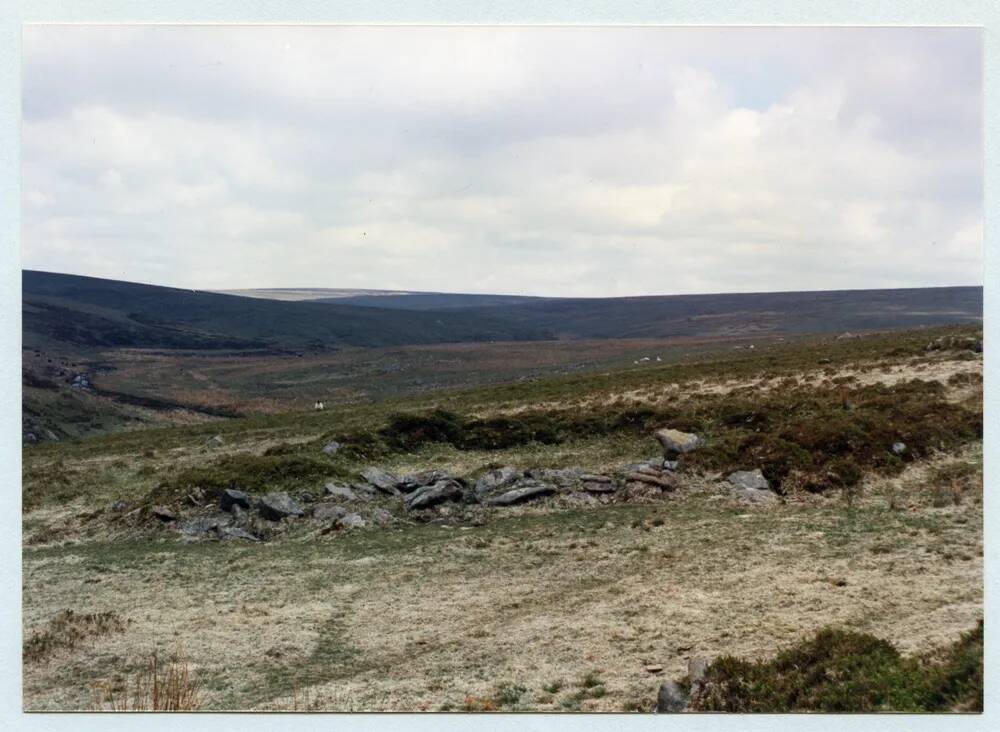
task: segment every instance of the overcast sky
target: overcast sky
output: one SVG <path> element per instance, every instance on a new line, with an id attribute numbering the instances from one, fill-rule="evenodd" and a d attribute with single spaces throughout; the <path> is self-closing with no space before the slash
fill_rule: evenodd
<path id="1" fill-rule="evenodd" d="M 982 284 L 981 40 L 976 29 L 433 28 L 160 26 L 156 27 L 36 26 L 24 30 L 23 125 L 23 263 L 29 268 L 196 288 L 345 287 L 592 296 Z"/>

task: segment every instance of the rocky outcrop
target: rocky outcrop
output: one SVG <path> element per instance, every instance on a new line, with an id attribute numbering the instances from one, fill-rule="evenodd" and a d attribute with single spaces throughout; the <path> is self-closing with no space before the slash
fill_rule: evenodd
<path id="1" fill-rule="evenodd" d="M 509 466 L 505 466 L 488 472 L 479 478 L 476 482 L 473 490 L 476 497 L 482 498 L 496 491 L 510 486 L 523 477 L 523 473 Z"/>

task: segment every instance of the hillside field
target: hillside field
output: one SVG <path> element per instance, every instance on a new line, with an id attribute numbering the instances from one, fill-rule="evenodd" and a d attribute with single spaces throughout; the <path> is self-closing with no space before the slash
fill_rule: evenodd
<path id="1" fill-rule="evenodd" d="M 775 675 L 785 649 L 807 649 L 815 663 L 848 663 L 836 653 L 863 653 L 872 693 L 854 702 L 867 710 L 969 710 L 981 705 L 981 644 L 974 632 L 982 616 L 982 356 L 977 325 L 866 334 L 745 341 L 619 343 L 607 351 L 540 350 L 538 372 L 520 371 L 529 358 L 497 346 L 440 346 L 399 351 L 399 362 L 440 375 L 418 390 L 395 388 L 313 412 L 298 404 L 311 393 L 277 381 L 322 377 L 332 362 L 302 361 L 297 373 L 277 361 L 270 381 L 265 362 L 172 360 L 178 355 L 126 354 L 96 385 L 109 391 L 125 389 L 126 359 L 134 358 L 133 389 L 141 378 L 161 400 L 193 401 L 198 390 L 181 384 L 201 372 L 243 416 L 206 415 L 26 446 L 23 459 L 24 705 L 29 710 L 117 709 L 156 658 L 194 679 L 193 707 L 201 710 L 470 711 L 652 711 L 664 681 L 686 682 L 691 658 L 709 659 L 708 689 L 690 703 L 781 712 L 792 707 L 786 686 L 733 687 L 733 673 Z M 698 434 L 704 442 L 668 471 L 653 432 L 662 427 Z M 505 506 L 489 481 L 509 473 L 536 498 Z M 733 489 L 730 473 L 760 469 L 767 496 Z M 260 501 L 282 492 L 303 514 L 268 518 Z M 827 626 L 850 635 L 817 662 Z M 435 502 L 411 506 L 421 480 L 435 480 Z M 249 511 L 219 508 L 233 489 L 249 494 Z M 843 699 L 832 693 L 812 701 L 813 710 L 836 709 Z M 366 356 L 343 354 L 362 386 Z M 460 360 L 451 383 L 435 360 Z M 381 491 L 376 468 L 401 479 Z M 259 390 L 267 408 L 252 408 Z"/>

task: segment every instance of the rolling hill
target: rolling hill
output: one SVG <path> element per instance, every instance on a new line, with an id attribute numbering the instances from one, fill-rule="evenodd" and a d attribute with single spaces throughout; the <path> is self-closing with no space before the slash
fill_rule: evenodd
<path id="1" fill-rule="evenodd" d="M 313 302 L 276 301 L 70 275 L 26 270 L 22 275 L 23 329 L 25 346 L 63 343 L 86 347 L 133 347 L 179 349 L 243 349 L 287 351 L 323 351 L 345 346 L 373 347 L 412 344 L 550 339 L 548 333 L 487 312 L 419 312 Z"/>
<path id="2" fill-rule="evenodd" d="M 298 300 L 245 297 L 35 271 L 23 271 L 24 344 L 30 347 L 54 342 L 101 348 L 118 347 L 207 350 L 218 349 L 324 352 L 346 346 L 375 347 L 421 344 L 565 339 L 655 338 L 685 336 L 744 336 L 758 334 L 794 334 L 876 330 L 981 322 L 983 313 L 982 287 L 961 287 L 811 292 L 722 294 L 580 299 L 435 293 L 361 294 L 345 297 Z M 313 296 L 327 292 L 313 289 Z"/>

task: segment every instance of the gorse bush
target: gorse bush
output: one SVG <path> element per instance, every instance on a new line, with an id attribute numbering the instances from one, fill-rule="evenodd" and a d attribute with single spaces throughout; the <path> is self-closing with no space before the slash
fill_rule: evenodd
<path id="1" fill-rule="evenodd" d="M 774 659 L 755 662 L 727 656 L 715 660 L 708 668 L 701 688 L 692 699 L 691 708 L 702 711 L 749 712 L 879 712 L 981 711 L 983 690 L 983 625 L 981 620 L 976 629 L 963 635 L 954 645 L 933 656 L 906 658 L 889 642 L 869 635 L 825 628 L 814 637 L 781 652 Z"/>

